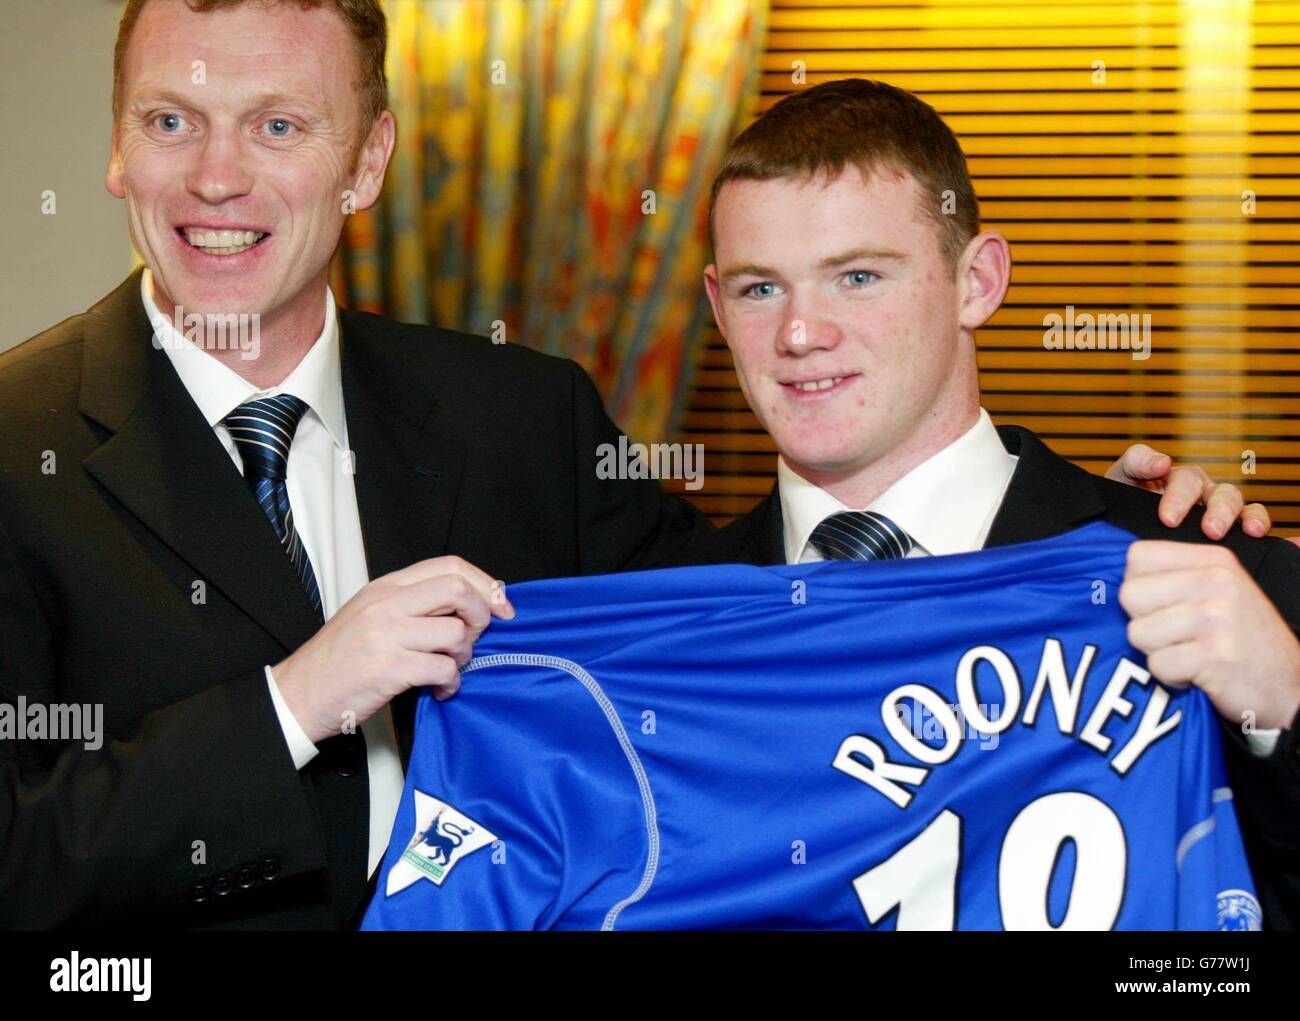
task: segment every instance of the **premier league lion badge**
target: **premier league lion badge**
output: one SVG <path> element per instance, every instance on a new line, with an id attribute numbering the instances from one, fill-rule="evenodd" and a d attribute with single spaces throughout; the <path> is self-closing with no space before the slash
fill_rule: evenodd
<path id="1" fill-rule="evenodd" d="M 391 896 L 424 877 L 440 887 L 455 864 L 468 855 L 498 839 L 493 833 L 437 798 L 416 790 L 414 794 L 416 822 L 415 831 L 407 847 L 388 875 L 386 895 Z"/>

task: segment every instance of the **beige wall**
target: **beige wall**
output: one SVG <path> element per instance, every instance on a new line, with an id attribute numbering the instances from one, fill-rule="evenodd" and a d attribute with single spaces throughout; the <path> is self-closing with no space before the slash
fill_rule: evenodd
<path id="1" fill-rule="evenodd" d="M 0 93 L 0 181 L 0 233 L 6 252 L 0 277 L 0 351 L 93 304 L 124 278 L 133 264 L 123 205 L 104 189 L 104 175 L 110 145 L 112 49 L 122 6 L 120 0 L 0 0 L 0 65 L 4 86 Z M 55 192 L 56 214 L 42 215 L 42 192 Z"/>

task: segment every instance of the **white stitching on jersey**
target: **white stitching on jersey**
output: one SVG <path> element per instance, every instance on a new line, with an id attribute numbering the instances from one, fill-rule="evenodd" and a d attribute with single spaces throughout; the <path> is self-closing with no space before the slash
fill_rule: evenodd
<path id="1" fill-rule="evenodd" d="M 598 704 L 614 732 L 635 775 L 643 803 L 648 845 L 647 861 L 640 884 L 632 893 L 609 909 L 602 925 L 602 931 L 613 931 L 618 916 L 625 907 L 641 899 L 649 890 L 655 878 L 660 854 L 660 839 L 657 824 L 657 813 L 648 777 L 611 701 L 593 676 L 579 665 L 569 660 L 547 655 L 527 654 L 496 654 L 473 658 L 461 669 L 462 673 L 499 665 L 524 665 L 548 667 L 566 672 L 582 683 Z"/>
<path id="2" fill-rule="evenodd" d="M 1196 844 L 1214 831 L 1216 825 L 1214 817 L 1210 816 L 1194 825 L 1179 841 L 1176 851 L 1176 869 L 1180 874 L 1186 856 Z M 1232 800 L 1232 792 L 1229 787 L 1213 788 L 1211 802 L 1216 805 L 1222 802 Z"/>

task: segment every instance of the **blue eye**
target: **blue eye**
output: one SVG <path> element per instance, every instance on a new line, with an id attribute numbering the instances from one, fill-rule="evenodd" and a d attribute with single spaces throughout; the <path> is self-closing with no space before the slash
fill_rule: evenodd
<path id="1" fill-rule="evenodd" d="M 270 133 L 275 137 L 287 137 L 294 129 L 294 124 L 283 118 L 274 118 L 266 122 Z"/>
<path id="2" fill-rule="evenodd" d="M 871 280 L 875 278 L 875 274 L 868 271 L 851 271 L 846 274 L 846 278 L 852 287 L 858 288 L 866 286 Z"/>
<path id="3" fill-rule="evenodd" d="M 753 297 L 762 298 L 768 298 L 774 295 L 776 285 L 769 282 L 764 282 L 752 285 L 745 290 L 745 294 Z M 764 292 L 760 293 L 761 289 L 768 289 Z"/>
<path id="4" fill-rule="evenodd" d="M 185 122 L 181 116 L 173 113 L 167 113 L 158 116 L 155 120 L 155 124 L 166 133 L 175 133 L 181 129 Z"/>

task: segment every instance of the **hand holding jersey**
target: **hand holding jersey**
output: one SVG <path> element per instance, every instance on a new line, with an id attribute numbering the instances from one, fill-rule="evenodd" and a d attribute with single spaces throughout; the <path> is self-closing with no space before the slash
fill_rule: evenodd
<path id="1" fill-rule="evenodd" d="M 309 739 L 315 743 L 365 721 L 403 691 L 417 685 L 429 685 L 444 699 L 460 688 L 460 668 L 471 659 L 473 644 L 493 616 L 509 620 L 515 613 L 498 582 L 457 556 L 446 556 L 419 562 L 370 582 L 354 596 L 312 638 L 271 670 L 284 700 Z"/>
<path id="2" fill-rule="evenodd" d="M 1156 678 L 1177 688 L 1193 683 L 1205 690 L 1222 716 L 1257 729 L 1286 728 L 1300 707 L 1300 644 L 1271 602 L 1228 549 L 1151 541 L 1135 543 L 1130 552 L 1125 584 L 1119 597 L 1132 618 L 1129 640 L 1148 656 L 1148 667 Z M 1170 469 L 1167 456 L 1135 443 L 1107 473 L 1108 478 L 1164 493 L 1159 512 L 1166 524 L 1178 524 L 1195 503 L 1203 500 L 1208 508 L 1201 525 L 1207 537 L 1222 538 L 1240 514 L 1242 529 L 1259 538 L 1271 527 L 1268 512 L 1259 504 L 1244 505 L 1241 493 L 1234 485 L 1217 483 L 1197 466 Z M 1158 474 L 1169 471 L 1167 483 Z"/>
<path id="3" fill-rule="evenodd" d="M 1133 543 L 1119 596 L 1122 606 L 1130 615 L 1129 640 L 1146 655 L 1151 674 L 1168 685 L 1181 688 L 1193 684 L 1205 691 L 1222 716 L 1256 729 L 1288 728 L 1300 708 L 1300 643 L 1272 603 L 1231 552 L 1219 547 L 1157 541 Z"/>

